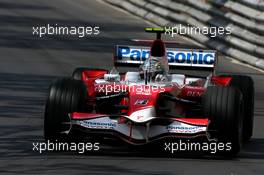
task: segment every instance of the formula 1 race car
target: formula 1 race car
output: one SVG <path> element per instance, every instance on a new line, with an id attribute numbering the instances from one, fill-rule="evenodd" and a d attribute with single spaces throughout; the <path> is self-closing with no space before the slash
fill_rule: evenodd
<path id="1" fill-rule="evenodd" d="M 243 141 L 247 141 L 251 138 L 253 130 L 254 88 L 252 79 L 248 76 L 236 75 L 216 75 L 215 70 L 217 63 L 217 54 L 215 50 L 186 49 L 175 47 L 165 48 L 166 41 L 161 40 L 161 35 L 166 29 L 154 28 L 146 28 L 147 32 L 156 33 L 157 37 L 154 41 L 146 40 L 141 42 L 145 42 L 146 46 L 116 46 L 114 56 L 114 66 L 111 71 L 97 68 L 77 68 L 73 73 L 72 77 L 56 79 L 50 86 L 46 103 L 44 121 L 44 134 L 46 140 L 61 140 L 69 138 L 76 138 L 82 135 L 89 137 L 113 138 L 122 140 L 132 145 L 143 145 L 166 139 L 184 139 L 202 138 L 208 141 L 231 142 L 232 149 L 225 151 L 225 155 L 234 156 L 239 152 Z M 170 68 L 187 70 L 190 68 L 196 71 L 205 70 L 210 72 L 207 76 L 170 73 Z M 118 70 L 118 66 L 138 66 L 137 71 L 128 71 L 121 74 Z"/>

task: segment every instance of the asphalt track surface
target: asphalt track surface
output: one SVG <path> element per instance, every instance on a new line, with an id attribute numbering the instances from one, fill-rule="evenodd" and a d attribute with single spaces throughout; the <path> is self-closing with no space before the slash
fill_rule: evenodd
<path id="1" fill-rule="evenodd" d="M 43 141 L 43 119 L 44 103 L 47 93 L 47 89 L 51 81 L 58 76 L 69 76 L 75 67 L 86 66 L 111 68 L 112 49 L 114 44 L 126 44 L 129 38 L 152 38 L 143 32 L 143 28 L 151 25 L 141 20 L 98 1 L 88 0 L 54 0 L 50 1 L 34 0 L 21 0 L 17 1 L 1 0 L 0 5 L 0 174 L 93 174 L 150 174 L 154 175 L 161 174 L 165 175 L 180 174 L 227 174 L 231 175 L 242 174 L 264 174 L 264 134 L 263 130 L 264 120 L 264 77 L 262 72 L 244 65 L 235 63 L 230 59 L 220 56 L 219 72 L 228 72 L 249 75 L 254 79 L 256 91 L 255 96 L 255 122 L 253 139 L 243 149 L 238 158 L 231 160 L 218 159 L 191 155 L 185 156 L 163 157 L 141 153 L 134 153 L 133 151 L 114 148 L 106 148 L 98 154 L 86 154 L 82 155 L 70 152 L 59 152 L 53 153 L 47 152 L 40 154 L 32 150 L 32 142 Z M 100 32 L 98 36 L 82 38 L 74 37 L 53 36 L 40 38 L 32 35 L 32 26 L 46 25 L 46 23 L 76 26 L 100 26 Z"/>

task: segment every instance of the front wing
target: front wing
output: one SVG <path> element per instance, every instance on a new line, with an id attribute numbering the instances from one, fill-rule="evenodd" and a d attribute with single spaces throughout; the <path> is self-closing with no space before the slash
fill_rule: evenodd
<path id="1" fill-rule="evenodd" d="M 154 141 L 166 138 L 194 138 L 199 137 L 206 136 L 207 127 L 208 123 L 208 119 L 196 119 L 162 118 L 152 118 L 144 123 L 140 123 L 133 121 L 126 116 L 114 116 L 97 114 L 75 113 L 70 114 L 71 118 L 71 128 L 77 128 L 82 131 L 89 133 L 96 134 L 109 134 L 118 137 L 123 140 L 129 143 L 134 144 L 145 144 Z"/>

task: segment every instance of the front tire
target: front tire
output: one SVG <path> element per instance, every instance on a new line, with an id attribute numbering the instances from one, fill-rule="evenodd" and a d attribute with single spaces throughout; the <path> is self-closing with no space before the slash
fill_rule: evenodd
<path id="1" fill-rule="evenodd" d="M 239 89 L 233 87 L 212 86 L 208 87 L 203 100 L 204 115 L 208 118 L 210 122 L 208 128 L 208 132 L 216 132 L 211 134 L 220 142 L 227 144 L 231 143 L 231 147 L 230 150 L 224 150 L 222 153 L 225 155 L 223 156 L 234 157 L 237 155 L 241 148 L 242 141 L 243 119 L 244 112 L 243 111 L 243 98 L 242 94 Z"/>
<path id="2" fill-rule="evenodd" d="M 68 78 L 56 79 L 50 86 L 48 98 L 46 102 L 44 118 L 44 136 L 46 141 L 49 140 L 53 141 L 56 140 L 62 140 L 66 139 L 67 135 L 68 134 L 62 133 L 70 129 L 70 123 L 69 125 L 70 119 L 68 114 L 72 112 L 80 112 L 84 110 L 87 96 L 86 87 L 82 81 L 74 80 Z"/>
<path id="3" fill-rule="evenodd" d="M 253 134 L 254 118 L 254 83 L 251 77 L 240 75 L 231 75 L 232 79 L 232 80 L 229 85 L 237 88 L 242 92 L 244 101 L 244 109 L 245 115 L 243 125 L 243 141 L 249 141 L 251 138 Z"/>

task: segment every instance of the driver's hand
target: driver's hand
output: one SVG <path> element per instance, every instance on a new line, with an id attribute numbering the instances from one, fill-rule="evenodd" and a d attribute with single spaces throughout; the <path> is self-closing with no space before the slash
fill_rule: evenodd
<path id="1" fill-rule="evenodd" d="M 166 76 L 161 74 L 157 74 L 155 78 L 155 81 L 158 82 L 163 82 L 167 80 L 167 77 Z"/>

